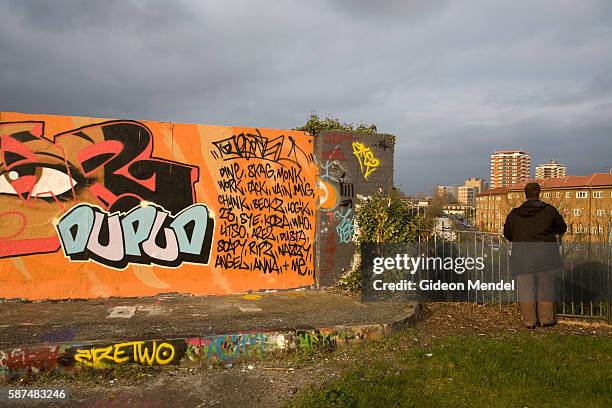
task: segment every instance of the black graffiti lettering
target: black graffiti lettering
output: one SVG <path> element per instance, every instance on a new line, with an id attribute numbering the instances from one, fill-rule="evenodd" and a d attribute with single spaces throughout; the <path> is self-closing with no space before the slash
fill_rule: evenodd
<path id="1" fill-rule="evenodd" d="M 307 268 L 305 268 L 306 264 L 306 261 L 302 258 L 291 259 L 291 269 L 296 272 L 301 276 L 305 276 L 308 272 Z"/>
<path id="2" fill-rule="evenodd" d="M 237 269 L 248 269 L 266 274 L 294 271 L 302 276 L 313 273 L 306 268 L 307 262 L 312 262 L 313 248 L 311 235 L 313 231 L 312 219 L 314 215 L 314 189 L 310 180 L 304 174 L 307 170 L 301 166 L 312 161 L 312 155 L 304 154 L 293 138 L 282 136 L 269 139 L 257 134 L 243 133 L 214 143 L 213 157 L 223 161 L 240 159 L 250 162 L 244 165 L 242 161 L 220 166 L 219 185 L 222 192 L 218 198 L 221 208 L 219 218 L 223 221 L 220 226 L 216 264 Z M 296 258 L 303 258 L 301 262 L 292 265 L 290 261 Z"/>
<path id="3" fill-rule="evenodd" d="M 224 207 L 220 208 L 220 219 L 222 220 L 226 220 L 230 222 L 231 222 L 235 221 L 236 217 L 233 212 L 231 208 L 227 208 Z"/>
<path id="4" fill-rule="evenodd" d="M 271 190 L 273 194 L 278 195 L 282 197 L 287 197 L 292 198 L 293 194 L 291 188 L 286 185 L 280 184 L 275 184 L 272 188 Z"/>
<path id="5" fill-rule="evenodd" d="M 261 258 L 256 258 L 253 264 L 253 269 L 262 271 L 264 274 L 276 272 L 276 273 L 280 273 L 281 271 L 275 258 L 267 258 L 259 259 Z"/>
<path id="6" fill-rule="evenodd" d="M 342 201 L 338 204 L 339 207 L 352 208 L 353 208 L 353 200 L 351 199 L 346 199 Z"/>
<path id="7" fill-rule="evenodd" d="M 354 197 L 353 186 L 353 184 L 347 183 L 340 181 L 339 186 L 340 184 L 340 194 L 345 197 Z"/>
<path id="8" fill-rule="evenodd" d="M 294 231 L 296 230 L 288 230 L 280 233 L 279 236 L 279 240 L 282 242 L 293 242 L 301 244 L 307 242 L 306 233 L 302 230 Z"/>
<path id="9" fill-rule="evenodd" d="M 297 169 L 292 167 L 293 168 L 281 168 L 277 170 L 277 180 L 284 182 L 290 182 L 295 184 L 304 182 L 301 175 L 302 171 L 302 167 Z"/>
<path id="10" fill-rule="evenodd" d="M 249 251 L 252 255 L 259 256 L 266 255 L 274 258 L 273 250 L 272 252 L 273 246 L 269 241 L 258 242 L 253 241 L 249 243 Z"/>
<path id="11" fill-rule="evenodd" d="M 232 179 L 222 179 L 217 181 L 218 184 L 221 189 L 225 192 L 239 193 L 243 195 L 244 195 L 244 188 L 239 186 L 241 182 L 240 180 Z"/>
<path id="12" fill-rule="evenodd" d="M 387 151 L 393 147 L 392 143 L 385 139 L 381 139 L 372 146 L 374 146 L 379 148 L 382 150 Z"/>
<path id="13" fill-rule="evenodd" d="M 275 198 L 271 199 L 267 197 L 261 197 L 263 198 L 253 199 L 253 208 L 256 210 L 264 210 L 273 211 L 281 213 L 285 213 L 282 208 L 283 202 L 280 198 Z"/>
<path id="14" fill-rule="evenodd" d="M 300 257 L 306 257 L 309 252 L 311 248 L 311 245 L 303 245 L 288 243 L 284 243 L 279 246 L 279 253 L 285 255 L 295 256 Z"/>
<path id="15" fill-rule="evenodd" d="M 239 179 L 243 178 L 244 171 L 242 170 L 241 169 L 239 164 L 237 163 L 232 163 L 232 164 L 225 166 L 221 167 L 219 171 L 220 176 L 223 178 L 227 178 L 236 180 Z"/>
<path id="16" fill-rule="evenodd" d="M 310 183 L 306 183 L 302 184 L 296 184 L 293 186 L 294 190 L 294 194 L 301 194 L 302 196 L 309 197 L 314 196 L 314 191 L 311 186 Z"/>
<path id="17" fill-rule="evenodd" d="M 237 249 L 243 248 L 246 244 L 246 240 L 224 240 L 222 239 L 217 242 L 217 252 L 225 252 L 235 254 Z"/>
<path id="18" fill-rule="evenodd" d="M 276 214 L 270 214 L 264 216 L 264 223 L 269 227 L 273 227 L 284 228 L 289 227 L 292 225 L 289 220 L 285 215 L 280 216 Z"/>
<path id="19" fill-rule="evenodd" d="M 311 229 L 311 225 L 310 220 L 308 217 L 302 216 L 297 216 L 291 220 L 291 225 L 296 228 L 300 228 Z"/>
<path id="20" fill-rule="evenodd" d="M 236 224 L 222 224 L 220 227 L 220 233 L 224 236 L 230 238 L 244 238 L 248 235 L 245 226 Z"/>
<path id="21" fill-rule="evenodd" d="M 258 238 L 264 240 L 270 240 L 275 241 L 276 239 L 274 234 L 273 227 L 269 226 L 265 226 L 267 227 L 257 227 L 253 229 L 253 233 L 252 234 L 253 238 Z"/>
<path id="22" fill-rule="evenodd" d="M 222 194 L 218 196 L 218 201 L 221 205 L 234 208 L 238 210 L 244 210 L 249 211 L 251 210 L 250 206 L 246 201 L 244 197 L 238 195 L 228 194 Z"/>
<path id="23" fill-rule="evenodd" d="M 234 256 L 231 254 L 227 254 L 221 255 L 217 254 L 215 262 L 215 267 L 219 267 L 227 269 L 238 269 L 247 270 L 251 269 L 250 265 L 244 261 L 242 256 Z"/>
<path id="24" fill-rule="evenodd" d="M 274 178 L 274 171 L 272 167 L 268 162 L 264 164 L 249 164 L 247 168 L 249 177 L 254 178 L 264 177 L 268 179 Z"/>
<path id="25" fill-rule="evenodd" d="M 251 181 L 247 183 L 248 192 L 251 193 L 258 195 L 269 195 L 269 191 L 265 184 L 265 182 L 259 181 Z"/>
<path id="26" fill-rule="evenodd" d="M 285 207 L 288 213 L 300 215 L 307 215 L 312 216 L 313 212 L 309 205 L 300 200 L 298 201 L 292 201 L 288 203 Z"/>
<path id="27" fill-rule="evenodd" d="M 242 159 L 248 160 L 255 159 L 260 159 L 282 164 L 294 164 L 299 166 L 313 162 L 313 158 L 312 154 L 307 154 L 297 146 L 293 137 L 281 135 L 273 139 L 269 139 L 261 134 L 259 130 L 255 129 L 256 134 L 248 133 L 241 133 L 219 141 L 213 142 L 215 149 L 211 153 L 214 158 L 224 160 L 224 161 Z"/>
<path id="28" fill-rule="evenodd" d="M 260 224 L 261 216 L 260 214 L 247 213 L 241 213 L 240 216 L 240 224 L 245 225 L 249 228 Z"/>

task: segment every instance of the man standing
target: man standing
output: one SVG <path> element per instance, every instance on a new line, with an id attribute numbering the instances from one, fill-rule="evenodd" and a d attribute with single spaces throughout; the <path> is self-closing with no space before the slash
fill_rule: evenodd
<path id="1" fill-rule="evenodd" d="M 541 188 L 537 182 L 530 182 L 525 185 L 524 189 L 526 200 L 521 206 L 512 210 L 506 220 L 504 227 L 504 235 L 508 241 L 512 242 L 511 270 L 517 281 L 519 302 L 523 324 L 529 328 L 535 328 L 538 322 L 543 326 L 554 325 L 556 322 L 554 314 L 554 288 L 555 274 L 562 269 L 562 262 L 559 250 L 558 236 L 564 234 L 567 229 L 566 223 L 555 207 L 539 200 Z"/>

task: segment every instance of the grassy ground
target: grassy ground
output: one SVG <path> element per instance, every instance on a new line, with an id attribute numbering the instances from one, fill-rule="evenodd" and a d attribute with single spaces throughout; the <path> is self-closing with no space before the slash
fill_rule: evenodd
<path id="1" fill-rule="evenodd" d="M 361 350 L 362 356 L 354 356 L 355 364 L 337 379 L 304 391 L 292 402 L 293 406 L 305 407 L 326 406 L 349 407 L 391 406 L 406 407 L 607 407 L 612 406 L 612 342 L 607 329 L 596 329 L 563 325 L 549 329 L 538 329 L 534 332 L 518 329 L 499 329 L 508 322 L 504 318 L 497 327 L 482 326 L 482 311 L 476 311 L 474 318 L 481 326 L 474 328 L 470 322 L 470 313 L 455 310 L 447 314 L 450 306 L 444 306 L 444 315 L 435 310 L 431 317 L 442 317 L 457 324 L 431 332 L 427 328 L 413 329 L 375 345 L 371 345 Z M 492 314 L 490 309 L 484 312 L 488 317 Z M 458 322 L 456 318 L 461 314 L 463 319 Z"/>
<path id="2" fill-rule="evenodd" d="M 304 349 L 280 359 L 233 363 L 231 367 L 221 364 L 190 369 L 171 367 L 156 368 L 131 366 L 102 370 L 81 370 L 22 378 L 5 385 L 67 389 L 70 396 L 70 407 L 203 407 L 207 406 L 274 407 L 290 404 L 297 406 L 367 406 L 468 407 L 612 406 L 610 386 L 612 382 L 612 326 L 594 322 L 567 321 L 552 327 L 530 331 L 522 327 L 516 305 L 479 305 L 463 303 L 426 304 L 416 326 L 391 337 L 330 351 Z"/>

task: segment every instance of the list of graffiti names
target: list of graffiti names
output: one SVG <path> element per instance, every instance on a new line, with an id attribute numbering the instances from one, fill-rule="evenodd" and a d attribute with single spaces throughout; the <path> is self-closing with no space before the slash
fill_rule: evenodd
<path id="1" fill-rule="evenodd" d="M 277 273 L 294 272 L 301 276 L 313 275 L 313 263 L 314 249 L 311 237 L 315 227 L 314 186 L 298 164 L 251 160 L 247 161 L 225 161 L 220 169 L 217 181 L 219 190 L 218 201 L 221 207 L 218 216 L 220 238 L 216 242 L 217 255 L 215 261 L 215 267 L 250 270 L 265 273 Z"/>

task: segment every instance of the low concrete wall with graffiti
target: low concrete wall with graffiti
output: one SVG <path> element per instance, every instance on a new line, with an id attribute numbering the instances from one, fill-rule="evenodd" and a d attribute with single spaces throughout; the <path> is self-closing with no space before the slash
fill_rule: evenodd
<path id="1" fill-rule="evenodd" d="M 392 185 L 393 159 L 393 136 L 330 132 L 315 137 L 300 131 L 249 128 L 0 112 L 0 298 L 52 299 L 149 296 L 171 291 L 199 295 L 242 293 L 253 290 L 288 289 L 332 283 L 348 266 L 354 251 L 354 198 Z"/>
<path id="2" fill-rule="evenodd" d="M 320 170 L 320 180 L 324 183 L 327 200 L 323 200 L 319 211 L 318 260 L 319 281 L 322 286 L 332 285 L 346 272 L 351 268 L 355 251 L 355 204 L 358 196 L 366 197 L 380 190 L 389 191 L 393 186 L 393 160 L 395 139 L 393 135 L 377 134 L 372 135 L 347 132 L 322 132 L 317 143 L 317 154 Z"/>
<path id="3" fill-rule="evenodd" d="M 218 362 L 223 363 L 239 360 L 250 360 L 276 356 L 300 349 L 320 349 L 333 348 L 353 343 L 380 338 L 392 330 L 391 326 L 384 324 L 372 324 L 370 325 L 277 332 L 261 332 L 241 333 L 188 338 L 133 341 L 121 341 L 110 343 L 89 342 L 85 343 L 66 343 L 14 348 L 0 351 L 0 377 L 11 378 L 44 372 L 62 371 L 86 368 L 108 368 L 120 365 L 164 366 L 196 366 Z"/>

